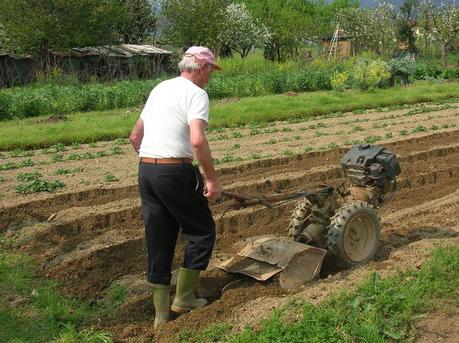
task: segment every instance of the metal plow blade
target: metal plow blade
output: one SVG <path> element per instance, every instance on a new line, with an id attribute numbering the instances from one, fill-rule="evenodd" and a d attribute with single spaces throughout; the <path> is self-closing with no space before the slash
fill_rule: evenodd
<path id="1" fill-rule="evenodd" d="M 250 276 L 260 281 L 265 281 L 275 275 L 280 273 L 279 279 L 281 287 L 285 289 L 294 289 L 318 277 L 326 250 L 304 244 L 285 238 L 273 236 L 264 236 L 254 240 L 248 244 L 234 257 L 222 263 L 218 267 L 228 272 L 233 273 L 238 273 Z"/>

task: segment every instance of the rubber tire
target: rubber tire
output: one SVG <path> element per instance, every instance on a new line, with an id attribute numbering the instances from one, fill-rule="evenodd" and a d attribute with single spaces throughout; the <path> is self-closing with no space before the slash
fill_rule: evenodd
<path id="1" fill-rule="evenodd" d="M 289 237 L 293 239 L 296 232 L 302 232 L 310 222 L 306 219 L 311 215 L 311 211 L 310 204 L 305 197 L 299 201 L 297 203 L 294 210 L 292 212 L 288 228 Z"/>
<path id="2" fill-rule="evenodd" d="M 380 233 L 380 219 L 375 209 L 367 203 L 362 201 L 354 201 L 344 205 L 336 211 L 334 216 L 331 219 L 326 238 L 327 249 L 332 253 L 336 264 L 340 267 L 347 268 L 366 263 L 373 259 L 379 245 Z M 350 259 L 346 253 L 344 245 L 344 236 L 348 223 L 359 214 L 364 215 L 370 220 L 374 226 L 375 242 L 373 247 L 364 259 L 357 261 Z"/>

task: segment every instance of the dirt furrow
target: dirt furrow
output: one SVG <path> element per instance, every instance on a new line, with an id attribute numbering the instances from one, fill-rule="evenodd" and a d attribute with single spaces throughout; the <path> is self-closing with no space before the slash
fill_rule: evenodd
<path id="1" fill-rule="evenodd" d="M 313 152 L 286 158 L 259 161 L 229 168 L 219 169 L 224 187 L 231 191 L 243 191 L 247 193 L 264 193 L 268 191 L 281 190 L 302 185 L 310 182 L 316 178 L 325 180 L 334 177 L 332 173 L 342 173 L 338 166 L 333 169 L 323 170 L 324 166 L 337 164 L 347 149 L 342 148 L 321 152 Z M 86 207 L 108 203 L 122 199 L 131 198 L 138 198 L 138 192 L 136 184 L 119 188 L 105 188 L 91 189 L 75 193 L 67 193 L 55 195 L 47 198 L 2 208 L 0 210 L 0 232 L 11 226 L 22 227 L 24 223 L 43 222 L 54 213 L 73 207 Z M 394 150 L 403 162 L 406 155 L 411 153 L 407 161 L 413 161 L 457 153 L 457 140 L 459 136 L 459 131 L 450 131 L 388 144 L 387 147 Z M 290 173 L 299 173 L 312 171 L 315 167 L 319 168 L 318 173 L 299 179 Z M 419 153 L 412 153 L 413 144 L 418 146 Z"/>

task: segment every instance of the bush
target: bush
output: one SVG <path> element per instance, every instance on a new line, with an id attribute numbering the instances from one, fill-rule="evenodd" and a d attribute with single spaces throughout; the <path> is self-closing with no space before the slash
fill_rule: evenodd
<path id="1" fill-rule="evenodd" d="M 385 61 L 377 60 L 359 59 L 354 67 L 352 71 L 352 87 L 357 88 L 364 90 L 370 89 L 378 87 L 382 87 L 386 85 L 391 75 L 389 71 L 388 65 Z"/>
<path id="2" fill-rule="evenodd" d="M 52 82 L 47 84 L 39 83 L 29 86 L 6 89 L 0 91 L 0 119 L 10 119 L 15 117 L 22 118 L 41 115 L 62 114 L 77 112 L 83 112 L 99 110 L 106 110 L 140 105 L 145 102 L 152 88 L 158 84 L 161 80 L 157 80 L 137 81 L 121 81 L 105 84 L 97 83 L 82 85 L 68 84 L 70 85 L 60 85 Z"/>
<path id="3" fill-rule="evenodd" d="M 391 59 L 388 63 L 389 70 L 391 74 L 391 80 L 390 82 L 392 86 L 398 78 L 402 84 L 406 84 L 410 82 L 410 78 L 415 74 L 416 68 L 416 63 L 413 55 L 407 54 L 407 55 Z"/>
<path id="4" fill-rule="evenodd" d="M 442 69 L 434 65 L 428 65 L 424 63 L 417 63 L 415 67 L 415 71 L 413 77 L 418 80 L 422 80 L 434 78 L 439 78 L 442 74 Z"/>
<path id="5" fill-rule="evenodd" d="M 331 81 L 331 85 L 334 90 L 342 91 L 346 88 L 349 78 L 350 74 L 346 71 L 341 72 L 337 71 L 332 76 Z"/>
<path id="6" fill-rule="evenodd" d="M 442 74 L 442 78 L 447 79 L 459 79 L 459 67 L 455 67 L 457 68 L 450 68 L 443 70 Z"/>

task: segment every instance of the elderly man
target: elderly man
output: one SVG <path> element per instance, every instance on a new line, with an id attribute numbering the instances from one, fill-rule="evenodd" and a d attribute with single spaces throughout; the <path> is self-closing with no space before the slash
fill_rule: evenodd
<path id="1" fill-rule="evenodd" d="M 155 308 L 155 327 L 169 319 L 171 267 L 178 234 L 180 228 L 188 241 L 185 252 L 184 265 L 178 273 L 176 294 L 172 306 L 172 312 L 185 313 L 208 303 L 205 299 L 195 297 L 194 292 L 199 280 L 199 272 L 207 268 L 215 240 L 215 226 L 207 199 L 217 199 L 221 194 L 222 190 L 213 165 L 211 153 L 205 133 L 208 124 L 209 98 L 203 88 L 208 82 L 213 71 L 222 69 L 215 63 L 215 57 L 207 47 L 193 46 L 187 50 L 178 66 L 181 73 L 179 77 L 162 82 L 153 89 L 141 114 L 131 133 L 130 141 L 140 158 L 139 169 L 139 184 L 148 258 L 148 281 L 153 284 L 153 301 Z M 193 156 L 198 160 L 205 177 L 204 182 L 198 167 L 192 166 Z"/>

